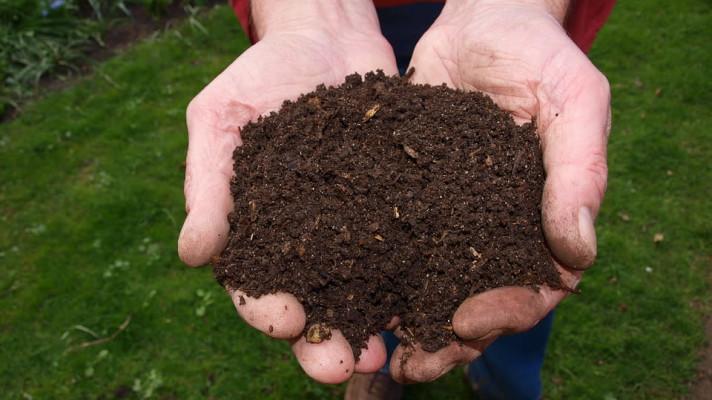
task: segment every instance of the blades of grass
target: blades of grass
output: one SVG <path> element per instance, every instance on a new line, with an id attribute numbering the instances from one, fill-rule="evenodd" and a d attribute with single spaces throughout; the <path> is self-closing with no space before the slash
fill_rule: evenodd
<path id="1" fill-rule="evenodd" d="M 197 30 L 203 34 L 207 35 L 208 31 L 198 19 L 196 18 L 199 11 L 200 11 L 200 7 L 195 6 L 191 6 L 189 3 L 184 6 L 184 10 L 188 16 L 188 21 L 191 28 Z"/>
<path id="2" fill-rule="evenodd" d="M 99 335 L 95 332 L 89 328 L 86 327 L 82 325 L 75 325 L 70 328 L 70 330 L 77 330 L 86 333 L 90 335 L 94 338 L 99 338 Z"/>
<path id="3" fill-rule="evenodd" d="M 116 2 L 116 7 L 120 10 L 128 17 L 132 17 L 132 13 L 131 12 L 126 5 L 123 0 L 120 0 Z"/>
<path id="4" fill-rule="evenodd" d="M 99 0 L 88 0 L 88 2 L 92 9 L 94 13 L 94 14 L 99 21 L 103 21 L 103 17 L 101 3 Z"/>

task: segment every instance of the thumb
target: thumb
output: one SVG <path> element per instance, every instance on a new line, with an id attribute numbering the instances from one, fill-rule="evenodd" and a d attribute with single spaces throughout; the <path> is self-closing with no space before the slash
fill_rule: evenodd
<path id="1" fill-rule="evenodd" d="M 558 107 L 555 115 L 548 115 L 552 119 L 542 136 L 544 165 L 547 173 L 542 202 L 543 224 L 547 241 L 554 254 L 565 266 L 577 269 L 584 269 L 591 265 L 596 257 L 597 243 L 594 224 L 607 184 L 607 160 L 606 151 L 608 134 L 610 130 L 610 93 L 607 79 L 591 65 L 585 73 L 579 74 L 565 98 L 565 102 Z"/>
<path id="2" fill-rule="evenodd" d="M 187 121 L 189 136 L 189 144 L 186 162 L 186 175 L 184 187 L 187 216 L 179 236 L 178 250 L 181 260 L 192 267 L 208 263 L 211 257 L 220 253 L 227 243 L 229 228 L 227 217 L 233 206 L 233 201 L 230 191 L 230 181 L 233 174 L 232 154 L 236 146 L 241 145 L 239 129 L 255 115 L 255 110 L 246 104 L 232 101 L 225 104 L 213 99 L 204 91 L 191 102 L 187 110 Z"/>

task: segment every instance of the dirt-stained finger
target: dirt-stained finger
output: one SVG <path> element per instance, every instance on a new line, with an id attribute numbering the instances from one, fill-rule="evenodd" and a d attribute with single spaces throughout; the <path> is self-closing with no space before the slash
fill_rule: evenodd
<path id="1" fill-rule="evenodd" d="M 300 365 L 307 375 L 319 382 L 329 384 L 337 384 L 345 381 L 350 378 L 354 371 L 354 359 L 352 349 L 340 331 L 336 330 L 331 330 L 331 337 L 327 340 L 323 340 L 318 343 L 311 343 L 303 336 L 293 341 L 292 345 L 292 349 Z"/>
<path id="2" fill-rule="evenodd" d="M 235 290 L 230 293 L 234 304 L 240 316 L 251 326 L 274 338 L 283 339 L 289 339 L 297 337 L 303 333 L 306 318 L 303 307 L 293 295 L 286 293 L 269 294 L 256 298 L 249 297 L 243 291 Z"/>
<path id="3" fill-rule="evenodd" d="M 369 373 L 376 372 L 384 366 L 386 361 L 386 350 L 384 342 L 380 335 L 375 335 L 370 337 L 366 345 L 366 348 L 362 349 L 359 359 L 355 365 L 355 372 L 360 373 Z"/>
<path id="4" fill-rule="evenodd" d="M 429 382 L 435 380 L 449 371 L 456 366 L 470 361 L 481 355 L 481 352 L 484 347 L 476 346 L 469 346 L 465 344 L 453 342 L 447 346 L 435 352 L 428 352 L 422 349 L 420 345 L 416 344 L 411 346 L 401 344 L 397 347 L 392 356 L 390 364 L 390 369 L 393 379 L 401 383 Z"/>

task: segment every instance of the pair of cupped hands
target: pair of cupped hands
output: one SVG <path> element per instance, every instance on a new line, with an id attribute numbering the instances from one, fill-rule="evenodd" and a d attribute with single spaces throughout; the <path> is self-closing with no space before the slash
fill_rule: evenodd
<path id="1" fill-rule="evenodd" d="M 573 289 L 597 253 L 594 221 L 604 194 L 607 179 L 606 146 L 610 125 L 610 98 L 608 81 L 566 35 L 561 23 L 566 12 L 565 1 L 542 0 L 497 1 L 449 0 L 438 18 L 417 44 L 410 65 L 416 69 L 410 81 L 484 92 L 521 123 L 535 119 L 541 140 L 547 177 L 542 198 L 543 228 L 563 282 Z M 233 175 L 232 152 L 241 143 L 240 128 L 258 116 L 278 109 L 282 102 L 313 90 L 318 84 L 339 85 L 346 75 L 382 69 L 386 74 L 398 74 L 393 51 L 381 33 L 375 10 L 371 0 L 308 0 L 297 2 L 263 0 L 252 3 L 252 19 L 258 42 L 243 53 L 192 100 L 187 111 L 189 142 L 186 167 L 185 191 L 187 216 L 177 243 L 181 259 L 190 266 L 203 265 L 224 249 L 229 231 L 227 215 L 234 208 L 228 185 Z M 398 346 L 389 365 L 392 377 L 400 382 L 432 381 L 459 364 L 474 360 L 497 336 L 526 331 L 544 317 L 567 295 L 568 291 L 504 287 L 465 299 L 452 318 L 452 326 L 461 341 L 430 354 L 416 344 L 406 363 L 400 362 L 406 348 Z M 274 338 L 288 340 L 303 370 L 315 380 L 326 383 L 340 383 L 354 374 L 379 371 L 387 359 L 384 343 L 380 335 L 372 336 L 356 362 L 349 344 L 337 330 L 330 339 L 314 345 L 301 336 L 305 325 L 305 312 L 295 297 L 284 292 L 252 299 L 238 291 L 230 293 L 237 306 L 241 295 L 248 300 L 236 310 L 248 324 Z"/>

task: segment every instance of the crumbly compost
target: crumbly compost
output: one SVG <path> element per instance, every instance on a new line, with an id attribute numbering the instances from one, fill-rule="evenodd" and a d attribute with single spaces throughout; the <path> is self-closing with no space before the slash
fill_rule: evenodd
<path id="1" fill-rule="evenodd" d="M 384 329 L 394 315 L 399 317 L 401 330 L 428 351 L 436 351 L 456 339 L 450 322 L 456 309 L 468 296 L 502 286 L 563 287 L 544 239 L 541 222 L 541 198 L 545 176 L 538 136 L 533 123 L 518 126 L 509 115 L 482 93 L 457 91 L 443 86 L 415 85 L 400 77 L 388 77 L 380 72 L 348 76 L 340 87 L 318 86 L 315 91 L 283 104 L 280 110 L 245 126 L 241 133 L 244 145 L 235 148 L 231 189 L 235 202 L 234 212 L 228 216 L 231 230 L 228 245 L 213 265 L 218 283 L 256 297 L 275 292 L 291 292 L 304 306 L 307 319 L 304 335 L 316 341 L 329 337 L 329 329 L 339 329 L 350 343 L 357 358 L 368 337 Z"/>

